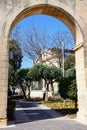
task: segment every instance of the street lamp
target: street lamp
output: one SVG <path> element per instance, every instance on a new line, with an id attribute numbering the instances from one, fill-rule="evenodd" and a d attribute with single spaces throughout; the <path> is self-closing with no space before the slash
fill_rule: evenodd
<path id="1" fill-rule="evenodd" d="M 63 60 L 62 65 L 63 63 L 62 67 L 63 65 L 62 69 L 63 73 L 63 78 L 64 76 L 64 70 L 65 72 L 64 67 L 64 42 L 62 40 L 62 56 Z"/>

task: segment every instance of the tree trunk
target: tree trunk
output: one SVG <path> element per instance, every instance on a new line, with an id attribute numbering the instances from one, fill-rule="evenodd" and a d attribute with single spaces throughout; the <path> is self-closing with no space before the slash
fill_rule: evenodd
<path id="1" fill-rule="evenodd" d="M 51 89 L 52 97 L 54 97 L 54 91 L 53 82 L 51 82 Z"/>
<path id="2" fill-rule="evenodd" d="M 47 81 L 46 85 L 46 89 L 45 96 L 45 101 L 48 101 L 48 95 L 49 83 Z"/>
<path id="3" fill-rule="evenodd" d="M 26 95 L 27 99 L 30 99 L 30 85 L 27 85 L 27 94 Z"/>
<path id="4" fill-rule="evenodd" d="M 21 83 L 20 84 L 21 89 L 22 87 L 22 91 L 24 95 L 24 97 L 27 101 L 27 98 L 25 92 Z"/>

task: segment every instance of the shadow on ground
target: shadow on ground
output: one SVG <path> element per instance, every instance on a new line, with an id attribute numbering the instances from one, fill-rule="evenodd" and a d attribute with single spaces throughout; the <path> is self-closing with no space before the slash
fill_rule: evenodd
<path id="1" fill-rule="evenodd" d="M 24 123 L 28 122 L 32 122 L 40 120 L 46 120 L 55 118 L 62 117 L 62 115 L 61 114 L 50 109 L 44 106 L 38 102 L 27 102 L 19 101 L 21 102 L 17 101 L 16 109 L 15 114 L 15 124 Z"/>

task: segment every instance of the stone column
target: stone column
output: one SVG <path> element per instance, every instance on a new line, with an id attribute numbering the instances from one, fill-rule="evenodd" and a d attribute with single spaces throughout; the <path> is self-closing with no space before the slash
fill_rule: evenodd
<path id="1" fill-rule="evenodd" d="M 86 48 L 81 44 L 80 44 L 74 48 L 75 52 L 76 60 L 76 75 L 77 81 L 78 95 L 78 107 L 79 109 L 77 115 L 77 120 L 83 123 L 87 124 L 87 72 L 86 61 L 87 63 L 86 59 L 87 59 L 85 56 L 85 50 Z"/>
<path id="2" fill-rule="evenodd" d="M 8 49 L 6 44 L 0 44 L 0 125 L 5 125 L 3 126 L 7 125 L 7 97 L 8 83 Z"/>

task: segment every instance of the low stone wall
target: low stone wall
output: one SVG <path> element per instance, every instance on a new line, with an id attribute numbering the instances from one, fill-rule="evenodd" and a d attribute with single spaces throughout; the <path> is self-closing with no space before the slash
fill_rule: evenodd
<path id="1" fill-rule="evenodd" d="M 31 90 L 31 98 L 33 98 L 38 97 L 43 98 L 43 94 L 42 90 Z M 50 91 L 49 93 L 48 91 L 48 95 L 49 97 L 52 96 Z"/>

